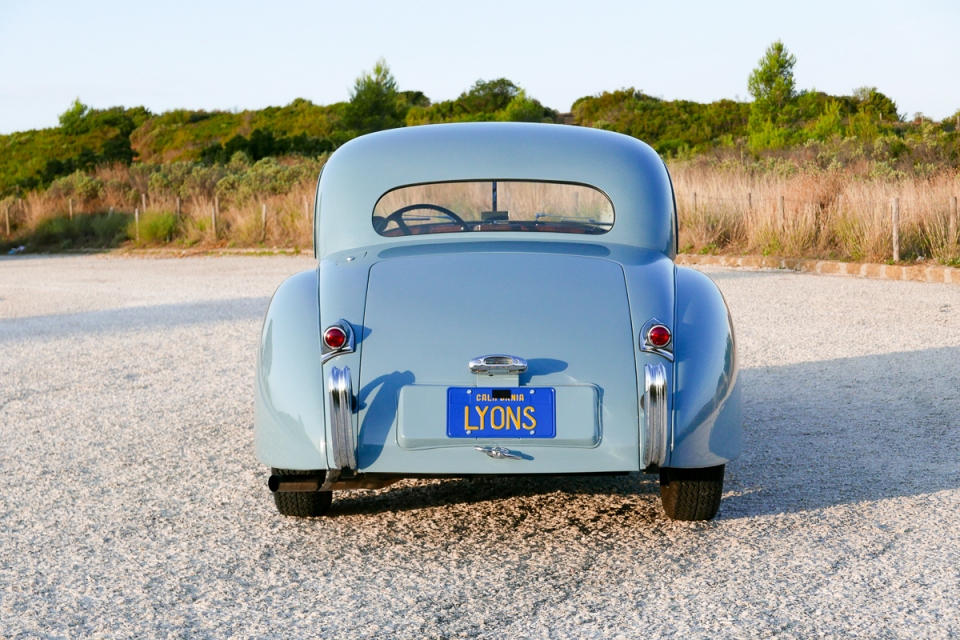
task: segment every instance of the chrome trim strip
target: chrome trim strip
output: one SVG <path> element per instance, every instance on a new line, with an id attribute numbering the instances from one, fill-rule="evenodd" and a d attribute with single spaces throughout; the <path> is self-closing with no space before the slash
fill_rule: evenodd
<path id="1" fill-rule="evenodd" d="M 506 354 L 490 354 L 470 360 L 469 365 L 470 371 L 477 374 L 496 375 L 516 375 L 524 372 L 528 369 L 528 364 L 526 360 L 519 357 Z"/>
<path id="2" fill-rule="evenodd" d="M 347 334 L 347 340 L 344 346 L 338 349 L 330 349 L 325 343 L 323 339 L 323 335 L 329 327 L 321 329 L 321 337 L 320 341 L 321 351 L 321 364 L 325 364 L 334 357 L 345 354 L 352 353 L 355 351 L 355 335 L 350 323 L 341 318 L 339 321 L 330 326 L 339 326 Z"/>
<path id="3" fill-rule="evenodd" d="M 645 416 L 643 462 L 645 467 L 652 464 L 663 465 L 666 460 L 667 447 L 668 417 L 668 407 L 666 369 L 663 364 L 645 364 L 645 388 L 643 405 Z"/>
<path id="4" fill-rule="evenodd" d="M 352 423 L 353 401 L 351 373 L 348 367 L 339 368 L 333 367 L 329 379 L 329 400 L 330 408 L 332 448 L 336 470 L 347 468 L 351 470 L 357 469 Z"/>
<path id="5" fill-rule="evenodd" d="M 323 484 L 318 489 L 318 491 L 328 491 L 332 490 L 333 485 L 339 480 L 340 472 L 337 468 L 332 470 L 326 470 Z"/>
<path id="6" fill-rule="evenodd" d="M 671 332 L 671 340 L 665 347 L 658 347 L 650 343 L 647 337 L 651 328 L 656 325 L 662 325 L 667 326 L 666 323 L 662 322 L 655 318 L 651 318 L 643 326 L 640 332 L 639 345 L 640 352 L 651 353 L 662 356 L 671 362 L 674 361 L 672 329 Z"/>
<path id="7" fill-rule="evenodd" d="M 503 447 L 491 446 L 484 447 L 476 446 L 475 450 L 484 453 L 490 457 L 496 459 L 508 459 L 523 460 L 522 456 L 515 454 L 508 449 Z"/>

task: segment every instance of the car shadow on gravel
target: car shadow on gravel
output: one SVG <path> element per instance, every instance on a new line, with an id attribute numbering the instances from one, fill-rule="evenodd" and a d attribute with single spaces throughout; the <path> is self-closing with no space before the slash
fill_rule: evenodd
<path id="1" fill-rule="evenodd" d="M 406 482 L 380 491 L 336 493 L 329 517 L 352 515 L 363 515 L 500 501 L 523 497 L 532 497 L 560 493 L 572 498 L 576 496 L 617 496 L 625 500 L 640 496 L 655 497 L 659 507 L 659 488 L 656 476 L 640 474 L 625 476 L 554 476 L 538 477 L 524 476 L 489 478 L 468 478 Z"/>
<path id="2" fill-rule="evenodd" d="M 741 373 L 744 390 L 744 450 L 742 456 L 727 467 L 725 496 L 718 516 L 719 520 L 808 511 L 847 504 L 918 495 L 960 487 L 960 347 L 829 360 L 776 367 L 745 369 Z M 642 497 L 659 507 L 657 476 L 641 475 L 628 476 L 479 478 L 406 483 L 378 491 L 337 494 L 330 513 L 332 517 L 419 509 L 549 495 Z"/>
<path id="3" fill-rule="evenodd" d="M 262 320 L 269 303 L 270 297 L 226 299 L 222 300 L 106 309 L 68 314 L 58 314 L 0 319 L 0 343 L 5 342 L 89 334 L 111 334 L 127 330 L 162 329 L 207 323 L 249 320 Z"/>
<path id="4" fill-rule="evenodd" d="M 960 486 L 960 348 L 940 348 L 920 351 L 818 361 L 778 367 L 762 367 L 741 371 L 744 394 L 744 450 L 742 456 L 727 467 L 726 488 L 730 493 L 721 507 L 720 518 L 735 518 L 813 510 L 852 503 L 926 494 Z"/>

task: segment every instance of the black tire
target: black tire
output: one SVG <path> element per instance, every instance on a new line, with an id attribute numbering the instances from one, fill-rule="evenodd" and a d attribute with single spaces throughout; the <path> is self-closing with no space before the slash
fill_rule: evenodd
<path id="1" fill-rule="evenodd" d="M 275 504 L 279 513 L 285 516 L 302 517 L 320 517 L 325 515 L 331 506 L 332 498 L 332 491 L 322 491 L 318 492 L 277 492 L 273 493 Z M 317 472 L 292 470 L 272 469 L 273 475 L 311 475 Z"/>
<path id="2" fill-rule="evenodd" d="M 709 520 L 716 516 L 721 502 L 725 465 L 694 469 L 668 468 L 660 468 L 660 492 L 663 509 L 667 516 L 674 520 L 685 521 L 700 521 Z"/>

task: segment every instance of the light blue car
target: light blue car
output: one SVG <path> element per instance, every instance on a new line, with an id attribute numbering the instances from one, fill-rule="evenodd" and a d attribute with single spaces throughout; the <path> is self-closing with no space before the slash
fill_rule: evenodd
<path id="1" fill-rule="evenodd" d="M 401 478 L 659 473 L 663 510 L 678 520 L 710 520 L 720 507 L 725 464 L 738 456 L 741 448 L 741 399 L 734 332 L 726 304 L 714 283 L 700 272 L 676 266 L 677 228 L 674 194 L 666 166 L 649 146 L 625 135 L 573 126 L 503 123 L 470 123 L 403 128 L 363 136 L 336 150 L 322 171 L 315 199 L 315 250 L 319 268 L 291 276 L 275 292 L 265 319 L 258 355 L 255 397 L 255 437 L 257 458 L 273 470 L 268 484 L 282 515 L 321 516 L 330 508 L 332 491 L 384 487 Z"/>

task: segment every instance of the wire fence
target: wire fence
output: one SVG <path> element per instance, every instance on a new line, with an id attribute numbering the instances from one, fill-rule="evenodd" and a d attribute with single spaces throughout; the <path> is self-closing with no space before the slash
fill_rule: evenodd
<path id="1" fill-rule="evenodd" d="M 681 249 L 688 252 L 721 252 L 878 261 L 933 259 L 944 264 L 960 264 L 957 195 L 960 178 L 938 182 L 870 183 L 844 178 L 841 183 L 822 178 L 785 180 L 747 180 L 708 174 L 689 175 L 675 170 Z M 123 232 L 135 242 L 226 242 L 248 247 L 269 242 L 279 246 L 309 246 L 312 241 L 312 182 L 307 182 L 288 193 L 222 202 L 217 195 L 182 198 L 160 191 L 145 190 L 132 199 L 125 193 L 114 202 L 108 197 L 93 201 L 31 193 L 26 198 L 10 197 L 0 201 L 1 230 L 7 241 L 56 217 L 73 221 L 79 216 L 116 214 L 131 219 Z M 161 215 L 173 220 L 164 235 L 157 231 L 157 220 Z"/>
<path id="2" fill-rule="evenodd" d="M 132 200 L 128 195 L 116 202 L 107 197 L 88 200 L 80 198 L 57 198 L 43 193 L 31 193 L 24 197 L 10 197 L 0 200 L 0 232 L 6 241 L 52 226 L 56 227 L 62 234 L 69 232 L 68 226 L 80 227 L 91 220 L 102 218 L 110 219 L 134 242 L 164 243 L 176 240 L 190 244 L 201 242 L 230 242 L 242 245 L 254 245 L 270 242 L 281 245 L 306 246 L 312 242 L 312 225 L 313 219 L 312 196 L 313 184 L 306 185 L 287 194 L 265 194 L 260 198 L 222 201 L 217 195 L 184 198 L 147 190 Z M 168 231 L 164 237 L 157 237 L 155 228 L 160 218 Z"/>
<path id="3" fill-rule="evenodd" d="M 799 257 L 820 257 L 861 260 L 891 261 L 932 259 L 945 264 L 956 264 L 960 255 L 958 248 L 958 196 L 945 194 L 942 189 L 928 191 L 916 190 L 879 197 L 869 189 L 852 189 L 850 193 L 832 191 L 808 197 L 770 190 L 763 192 L 743 191 L 735 194 L 726 186 L 723 195 L 695 190 L 678 191 L 677 198 L 681 248 L 689 252 L 751 252 Z"/>

